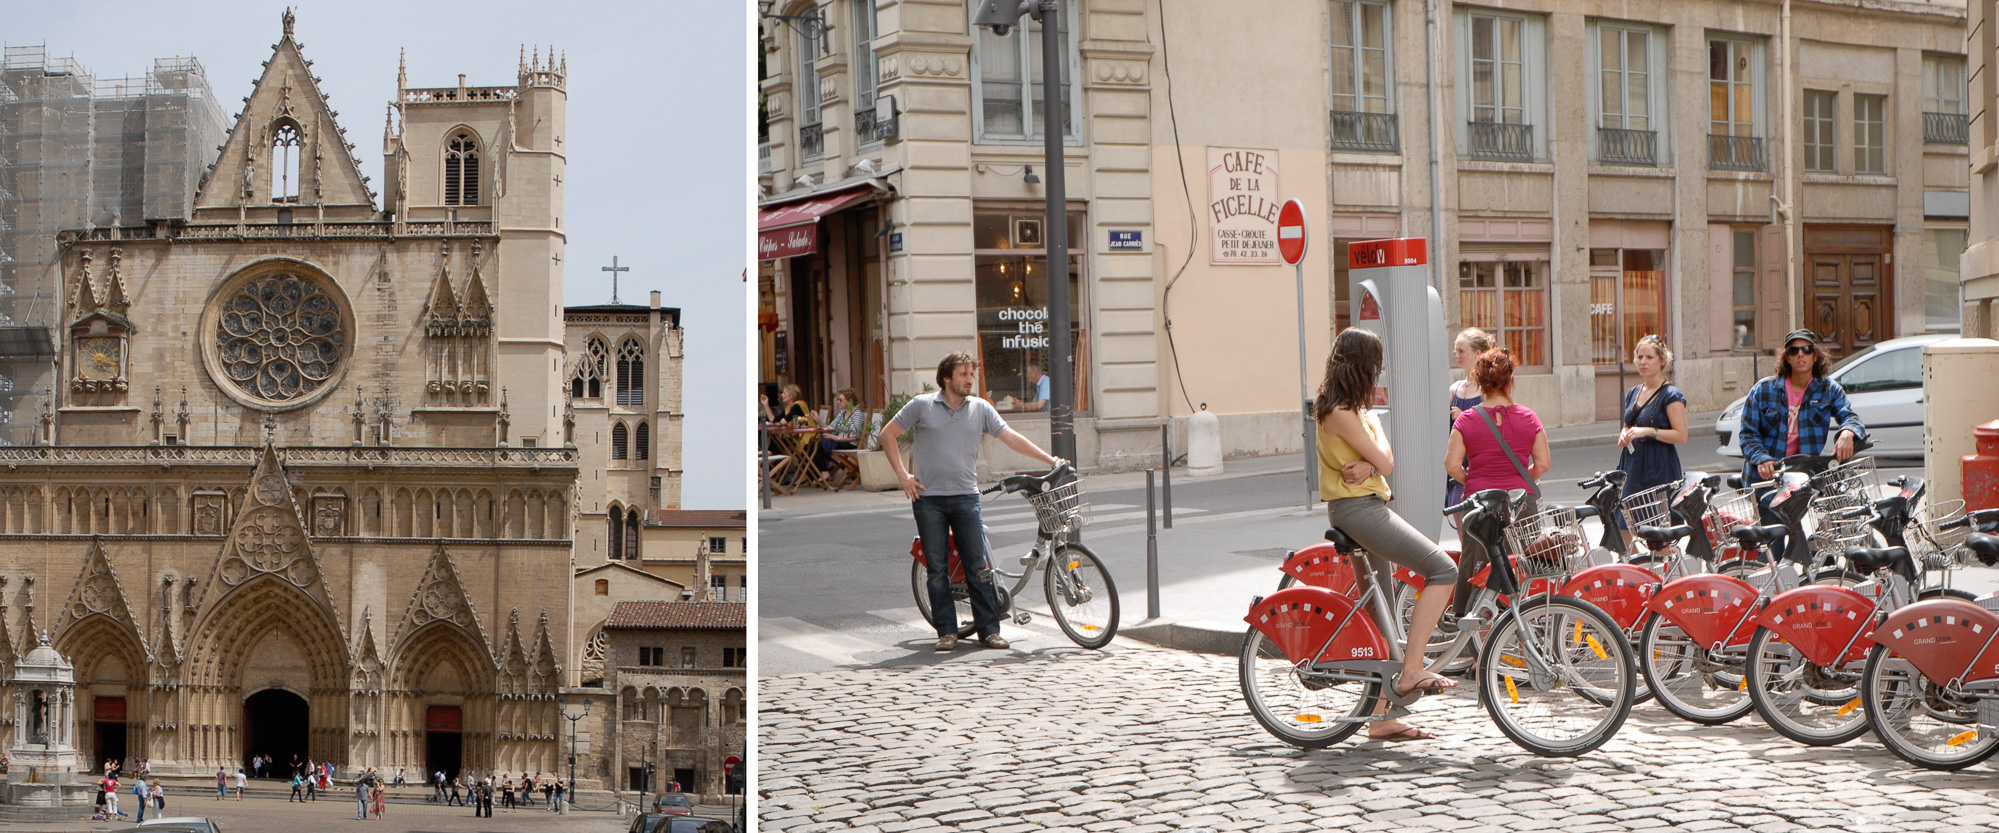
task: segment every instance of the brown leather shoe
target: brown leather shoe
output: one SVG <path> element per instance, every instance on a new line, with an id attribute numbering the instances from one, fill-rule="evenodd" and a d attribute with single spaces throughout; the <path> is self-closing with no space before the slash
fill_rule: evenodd
<path id="1" fill-rule="evenodd" d="M 1006 649 L 1010 647 L 1010 643 L 998 634 L 993 634 L 981 638 L 980 642 L 984 647 L 994 649 Z"/>
<path id="2" fill-rule="evenodd" d="M 949 652 L 955 650 L 958 642 L 958 636 L 955 634 L 948 634 L 939 637 L 935 647 L 935 652 Z"/>

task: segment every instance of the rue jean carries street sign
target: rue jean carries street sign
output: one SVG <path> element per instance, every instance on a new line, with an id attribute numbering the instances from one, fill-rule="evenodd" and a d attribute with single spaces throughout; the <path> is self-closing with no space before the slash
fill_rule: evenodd
<path id="1" fill-rule="evenodd" d="M 1142 230 L 1109 230 L 1108 251 L 1142 251 Z"/>
<path id="2" fill-rule="evenodd" d="M 1280 254 L 1286 264 L 1297 265 L 1302 260 L 1307 249 L 1307 230 L 1302 204 L 1294 199 L 1285 202 L 1280 210 L 1277 225 L 1277 245 Z"/>
<path id="3" fill-rule="evenodd" d="M 1275 265 L 1281 263 L 1277 250 L 1276 226 L 1279 207 L 1279 183 L 1275 151 L 1209 147 L 1209 194 L 1210 252 L 1212 265 Z"/>

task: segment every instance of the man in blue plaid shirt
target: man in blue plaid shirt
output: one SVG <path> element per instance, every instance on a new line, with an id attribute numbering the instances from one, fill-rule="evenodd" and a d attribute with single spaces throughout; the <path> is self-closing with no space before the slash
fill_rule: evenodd
<path id="1" fill-rule="evenodd" d="M 1762 379 L 1750 390 L 1742 415 L 1741 445 L 1745 460 L 1743 477 L 1750 482 L 1768 481 L 1774 476 L 1779 460 L 1792 454 L 1822 454 L 1834 424 L 1840 430 L 1833 444 L 1833 454 L 1841 461 L 1852 456 L 1854 443 L 1866 430 L 1840 385 L 1826 376 L 1831 364 L 1812 331 L 1802 329 L 1786 334 L 1784 354 L 1780 356 L 1777 374 Z"/>

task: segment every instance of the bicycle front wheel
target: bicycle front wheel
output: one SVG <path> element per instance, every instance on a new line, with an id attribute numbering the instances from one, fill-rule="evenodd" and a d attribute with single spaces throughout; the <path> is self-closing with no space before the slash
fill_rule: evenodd
<path id="1" fill-rule="evenodd" d="M 1985 760 L 1999 751 L 1999 734 L 1977 725 L 1977 700 L 1949 691 L 1905 659 L 1890 652 L 1885 645 L 1875 645 L 1870 651 L 1862 682 L 1862 698 L 1869 726 L 1889 751 L 1904 760 L 1929 769 L 1947 771 L 1957 770 Z"/>
<path id="2" fill-rule="evenodd" d="M 1618 732 L 1630 712 L 1635 686 L 1631 648 L 1615 621 L 1597 607 L 1568 596 L 1541 596 L 1519 601 L 1499 620 L 1479 660 L 1480 698 L 1499 729 L 1521 747 L 1539 756 L 1577 757 L 1601 746 Z"/>
<path id="3" fill-rule="evenodd" d="M 1859 685 L 1865 658 L 1837 667 L 1819 667 L 1803 656 L 1786 638 L 1766 628 L 1759 627 L 1748 644 L 1745 674 L 1748 693 L 1755 709 L 1769 726 L 1790 739 L 1811 746 L 1831 746 L 1852 740 L 1867 732 L 1866 713 L 1861 706 Z"/>
<path id="4" fill-rule="evenodd" d="M 1648 617 L 1638 649 L 1640 670 L 1647 685 L 1662 705 L 1680 718 L 1707 725 L 1719 725 L 1738 719 L 1751 711 L 1754 706 L 1742 682 L 1742 659 L 1731 650 L 1720 653 L 1712 652 L 1694 642 L 1681 628 L 1659 615 L 1653 614 Z"/>
<path id="5" fill-rule="evenodd" d="M 1066 544 L 1056 549 L 1044 573 L 1044 591 L 1058 625 L 1069 638 L 1084 648 L 1099 649 L 1110 642 L 1117 629 L 1120 610 L 1119 600 L 1112 578 L 1098 557 L 1083 544 Z"/>
<path id="6" fill-rule="evenodd" d="M 1263 633 L 1252 627 L 1247 633 L 1239 658 L 1239 677 L 1244 699 L 1257 722 L 1281 741 L 1303 748 L 1321 748 L 1348 738 L 1364 724 L 1358 719 L 1372 713 L 1381 690 L 1378 682 L 1334 678 L 1295 668 Z"/>

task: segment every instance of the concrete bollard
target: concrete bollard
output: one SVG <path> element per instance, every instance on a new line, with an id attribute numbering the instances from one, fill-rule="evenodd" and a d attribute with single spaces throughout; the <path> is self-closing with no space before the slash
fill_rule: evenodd
<path id="1" fill-rule="evenodd" d="M 1224 471 L 1218 417 L 1203 409 L 1190 416 L 1187 421 L 1187 453 L 1188 475 L 1195 477 L 1219 475 Z"/>

